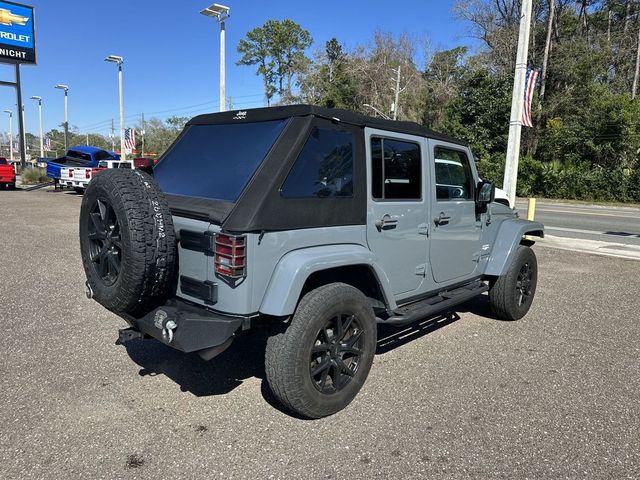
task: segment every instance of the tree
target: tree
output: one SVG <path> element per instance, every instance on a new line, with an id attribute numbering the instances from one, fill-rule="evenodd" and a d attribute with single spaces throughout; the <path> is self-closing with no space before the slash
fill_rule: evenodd
<path id="1" fill-rule="evenodd" d="M 331 108 L 343 108 L 358 109 L 354 102 L 355 86 L 349 67 L 351 60 L 344 51 L 342 46 L 337 39 L 333 38 L 326 42 L 324 50 L 316 53 L 314 59 L 299 76 L 300 96 L 298 97 L 300 101 L 319 105 Z"/>
<path id="2" fill-rule="evenodd" d="M 262 76 L 267 104 L 270 105 L 271 100 L 276 93 L 286 101 L 292 99 L 292 91 L 293 79 L 296 74 L 305 70 L 308 60 L 304 52 L 312 43 L 312 38 L 309 32 L 291 20 L 268 20 L 263 26 L 255 28 L 247 33 L 246 39 L 241 39 L 238 45 L 238 52 L 243 54 L 237 65 L 258 66 L 256 73 Z"/>

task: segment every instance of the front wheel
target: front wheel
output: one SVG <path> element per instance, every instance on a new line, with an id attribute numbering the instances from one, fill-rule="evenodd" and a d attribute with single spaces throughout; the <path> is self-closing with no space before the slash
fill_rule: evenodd
<path id="1" fill-rule="evenodd" d="M 366 380 L 374 358 L 377 336 L 375 316 L 365 296 L 354 287 L 340 283 L 334 283 L 314 289 L 303 297 L 286 331 L 269 338 L 266 351 L 265 366 L 267 379 L 274 394 L 281 403 L 299 415 L 309 418 L 319 418 L 333 414 L 345 408 L 355 397 Z"/>
<path id="2" fill-rule="evenodd" d="M 516 251 L 513 259 L 506 273 L 491 282 L 489 294 L 490 305 L 494 313 L 500 318 L 506 320 L 518 320 L 525 316 L 531 307 L 536 290 L 538 269 L 536 256 L 531 247 L 520 245 Z"/>

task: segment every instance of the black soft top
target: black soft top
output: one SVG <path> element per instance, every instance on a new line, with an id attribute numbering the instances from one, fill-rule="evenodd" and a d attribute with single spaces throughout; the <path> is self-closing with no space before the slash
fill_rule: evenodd
<path id="1" fill-rule="evenodd" d="M 377 117 L 373 117 L 342 109 L 328 108 L 304 104 L 282 106 L 230 111 L 224 112 L 199 115 L 190 120 L 186 125 L 205 125 L 226 124 L 240 122 L 255 122 L 284 119 L 292 117 L 298 117 L 313 116 L 361 127 L 367 127 L 420 136 L 452 143 L 464 146 L 468 146 L 467 142 L 435 132 L 415 122 L 387 120 Z"/>

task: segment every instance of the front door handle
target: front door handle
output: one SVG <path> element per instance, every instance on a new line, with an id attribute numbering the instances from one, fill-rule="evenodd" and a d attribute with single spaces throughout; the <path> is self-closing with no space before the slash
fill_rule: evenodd
<path id="1" fill-rule="evenodd" d="M 389 214 L 385 214 L 382 218 L 375 222 L 375 224 L 376 228 L 380 231 L 384 229 L 391 229 L 396 227 L 398 223 L 398 219 L 393 219 Z"/>
<path id="2" fill-rule="evenodd" d="M 446 216 L 444 212 L 441 212 L 439 216 L 433 220 L 436 226 L 441 226 L 449 224 L 449 220 L 452 218 L 450 216 Z"/>

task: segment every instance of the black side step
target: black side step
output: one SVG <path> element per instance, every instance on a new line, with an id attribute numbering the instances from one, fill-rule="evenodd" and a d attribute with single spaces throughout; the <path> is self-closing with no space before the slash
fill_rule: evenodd
<path id="1" fill-rule="evenodd" d="M 395 311 L 396 315 L 392 316 L 385 320 L 379 320 L 379 324 L 385 324 L 397 326 L 403 326 L 428 317 L 448 309 L 454 306 L 465 302 L 489 290 L 489 286 L 481 282 L 475 282 L 463 287 L 448 291 L 444 291 L 434 296 L 418 302 L 402 307 Z"/>

